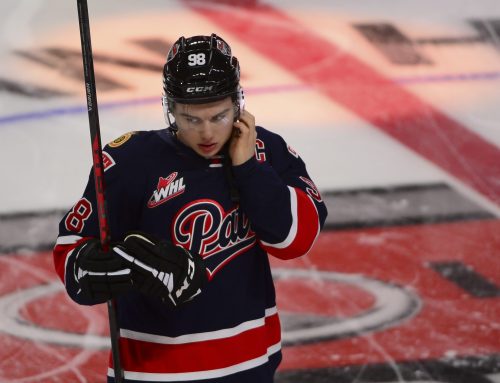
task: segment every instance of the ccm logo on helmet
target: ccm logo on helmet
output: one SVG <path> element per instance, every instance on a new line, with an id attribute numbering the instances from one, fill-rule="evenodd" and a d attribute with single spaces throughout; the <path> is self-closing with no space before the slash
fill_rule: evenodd
<path id="1" fill-rule="evenodd" d="M 206 86 L 190 87 L 186 88 L 186 91 L 189 93 L 195 93 L 204 92 L 208 92 L 213 90 L 213 85 L 211 86 Z"/>

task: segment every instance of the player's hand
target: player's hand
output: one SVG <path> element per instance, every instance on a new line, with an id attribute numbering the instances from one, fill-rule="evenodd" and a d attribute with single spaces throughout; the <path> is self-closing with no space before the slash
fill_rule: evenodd
<path id="1" fill-rule="evenodd" d="M 207 282 L 206 269 L 200 256 L 190 253 L 182 247 L 178 247 L 167 241 L 158 239 L 151 235 L 140 232 L 129 232 L 124 240 L 124 248 L 118 252 L 130 262 L 134 286 L 145 295 L 160 297 L 176 306 L 189 300 L 200 293 L 202 286 Z"/>
<path id="2" fill-rule="evenodd" d="M 243 110 L 240 115 L 238 120 L 233 125 L 233 131 L 229 146 L 229 154 L 231 158 L 232 164 L 234 166 L 240 165 L 244 163 L 254 156 L 255 150 L 256 140 L 255 117 L 246 110 Z"/>
<path id="3" fill-rule="evenodd" d="M 94 303 L 102 303 L 108 300 L 116 297 L 128 291 L 132 288 L 131 270 L 127 261 L 125 260 L 115 252 L 116 247 L 110 247 L 109 251 L 105 252 L 101 249 L 101 245 L 99 240 L 94 238 L 88 240 L 80 245 L 74 250 L 75 256 L 75 260 L 73 266 L 73 277 L 79 288 L 77 294 L 81 296 L 86 301 Z"/>

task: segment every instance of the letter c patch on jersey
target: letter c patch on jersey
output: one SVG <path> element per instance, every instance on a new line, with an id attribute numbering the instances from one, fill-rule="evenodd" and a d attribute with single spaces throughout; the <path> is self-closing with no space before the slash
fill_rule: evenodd
<path id="1" fill-rule="evenodd" d="M 256 160 L 261 163 L 266 161 L 265 145 L 263 141 L 259 139 L 256 139 L 255 156 Z"/>

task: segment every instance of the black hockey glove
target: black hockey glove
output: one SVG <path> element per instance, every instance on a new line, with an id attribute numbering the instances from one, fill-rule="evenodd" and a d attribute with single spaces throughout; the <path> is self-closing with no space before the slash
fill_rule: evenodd
<path id="1" fill-rule="evenodd" d="M 175 306 L 190 300 L 201 292 L 202 288 L 206 281 L 206 270 L 201 257 L 171 243 L 165 240 L 160 240 L 151 235 L 140 232 L 132 232 L 127 234 L 123 242 L 124 246 L 123 251 L 117 250 L 125 258 L 131 262 L 132 276 L 133 282 L 137 289 L 147 295 L 161 297 L 165 302 L 169 302 Z"/>
<path id="2" fill-rule="evenodd" d="M 102 303 L 108 300 L 116 297 L 132 288 L 132 284 L 130 264 L 115 252 L 116 246 L 110 247 L 109 251 L 105 252 L 101 249 L 100 241 L 97 239 L 90 239 L 77 247 L 74 251 L 76 255 L 74 263 L 74 278 L 79 288 L 77 295 L 81 296 L 86 301 L 94 303 Z"/>

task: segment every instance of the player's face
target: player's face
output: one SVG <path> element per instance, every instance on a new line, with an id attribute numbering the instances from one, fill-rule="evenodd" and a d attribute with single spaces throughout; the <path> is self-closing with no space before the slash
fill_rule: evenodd
<path id="1" fill-rule="evenodd" d="M 231 136 L 233 126 L 234 112 L 233 103 L 230 96 L 223 100 L 205 104 L 175 104 L 173 112 L 178 129 L 177 136 L 179 140 L 192 149 L 202 157 L 209 158 L 218 153 Z"/>

